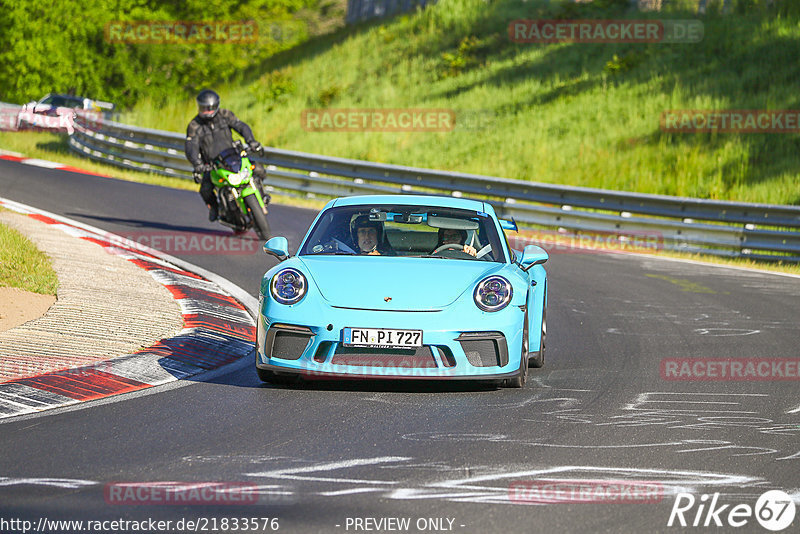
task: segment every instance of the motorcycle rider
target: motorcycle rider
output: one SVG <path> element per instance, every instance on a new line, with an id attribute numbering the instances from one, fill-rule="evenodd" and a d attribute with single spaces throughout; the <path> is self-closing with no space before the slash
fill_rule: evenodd
<path id="1" fill-rule="evenodd" d="M 209 221 L 215 221 L 218 216 L 218 206 L 216 192 L 210 178 L 213 160 L 224 150 L 233 147 L 232 129 L 244 137 L 251 151 L 260 151 L 263 147 L 255 139 L 250 126 L 237 118 L 232 111 L 220 108 L 220 96 L 212 90 L 204 89 L 197 96 L 198 113 L 188 125 L 185 146 L 185 155 L 194 168 L 193 177 L 195 182 L 200 184 L 200 194 L 209 209 Z M 270 196 L 264 193 L 262 182 L 266 177 L 266 171 L 259 163 L 255 163 L 253 173 L 266 205 L 269 201 Z"/>

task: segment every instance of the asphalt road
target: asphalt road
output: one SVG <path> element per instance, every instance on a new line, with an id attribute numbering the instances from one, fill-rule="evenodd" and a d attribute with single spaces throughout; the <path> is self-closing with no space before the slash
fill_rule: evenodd
<path id="1" fill-rule="evenodd" d="M 796 380 L 701 381 L 665 380 L 661 372 L 664 358 L 797 358 L 800 339 L 800 279 L 641 257 L 550 250 L 549 273 L 548 347 L 546 367 L 532 371 L 525 390 L 495 389 L 469 384 L 360 382 L 318 383 L 287 389 L 261 384 L 250 364 L 186 386 L 155 388 L 149 392 L 0 424 L 0 532 L 17 532 L 7 520 L 168 520 L 173 522 L 200 518 L 200 531 L 244 531 L 245 518 L 278 518 L 265 526 L 284 532 L 629 532 L 682 530 L 667 526 L 678 492 L 689 492 L 698 500 L 684 515 L 691 526 L 704 495 L 719 493 L 718 503 L 755 505 L 758 496 L 770 489 L 784 490 L 800 503 L 800 402 Z M 0 195 L 125 235 L 148 235 L 176 231 L 203 234 L 226 231 L 208 222 L 198 194 L 0 161 Z M 110 482 L 203 481 L 257 484 L 256 505 L 116 505 Z M 167 251 L 221 275 L 255 295 L 261 275 L 275 261 L 260 254 L 189 254 Z M 314 215 L 313 211 L 274 205 L 269 212 L 273 234 L 288 236 L 293 251 Z M 698 531 L 766 532 L 752 516 L 742 528 L 727 527 L 729 507 L 718 516 L 726 527 L 689 528 Z M 547 480 L 560 480 L 561 498 L 580 496 L 592 502 L 547 503 Z M 622 493 L 618 482 L 651 492 L 643 501 Z M 786 532 L 799 530 L 800 512 Z"/>

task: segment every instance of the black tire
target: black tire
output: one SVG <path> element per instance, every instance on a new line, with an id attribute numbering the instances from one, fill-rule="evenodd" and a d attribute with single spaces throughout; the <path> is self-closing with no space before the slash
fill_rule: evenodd
<path id="1" fill-rule="evenodd" d="M 256 371 L 259 378 L 262 382 L 266 382 L 271 383 L 277 385 L 288 385 L 294 383 L 295 381 L 294 377 L 290 375 L 279 374 L 269 370 L 259 369 L 261 368 L 256 367 Z"/>
<path id="2" fill-rule="evenodd" d="M 266 382 L 271 382 L 276 376 L 274 372 L 256 367 L 256 371 L 258 376 L 261 381 Z"/>
<path id="3" fill-rule="evenodd" d="M 519 374 L 515 378 L 506 379 L 506 387 L 513 388 L 523 388 L 526 384 L 528 372 L 528 323 L 527 314 L 526 312 L 523 327 L 523 336 L 521 349 Z"/>
<path id="4" fill-rule="evenodd" d="M 540 368 L 544 366 L 545 360 L 545 351 L 546 329 L 546 305 L 543 305 L 542 318 L 541 336 L 540 349 L 538 352 L 537 356 L 533 357 L 529 359 L 529 363 L 530 367 L 535 368 Z"/>
<path id="5" fill-rule="evenodd" d="M 254 224 L 254 228 L 259 238 L 266 241 L 270 238 L 270 228 L 262 209 L 255 194 L 245 197 L 245 203 L 249 211 Z"/>

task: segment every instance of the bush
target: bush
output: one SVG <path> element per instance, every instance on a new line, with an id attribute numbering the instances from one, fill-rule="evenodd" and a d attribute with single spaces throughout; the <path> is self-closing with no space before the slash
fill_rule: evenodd
<path id="1" fill-rule="evenodd" d="M 138 0 L 119 0 L 111 7 L 101 0 L 63 0 L 56 6 L 32 0 L 5 3 L 0 21 L 0 100 L 19 103 L 27 102 L 50 92 L 72 93 L 112 102 L 126 108 L 145 96 L 157 104 L 178 93 L 192 93 L 203 87 L 231 81 L 277 52 L 288 49 L 307 37 L 307 32 L 293 16 L 298 10 L 314 8 L 323 0 L 256 0 L 245 3 L 229 0 L 210 2 L 192 0 L 182 3 L 142 2 Z M 247 21 L 254 20 L 259 29 L 257 43 L 153 44 L 123 44 L 108 42 L 104 32 L 107 24 L 115 21 Z M 275 35 L 276 21 L 292 31 Z"/>

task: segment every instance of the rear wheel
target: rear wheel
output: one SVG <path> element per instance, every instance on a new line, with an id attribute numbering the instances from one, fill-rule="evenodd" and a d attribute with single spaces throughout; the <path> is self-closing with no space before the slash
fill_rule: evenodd
<path id="1" fill-rule="evenodd" d="M 263 240 L 268 240 L 270 236 L 270 228 L 262 209 L 255 194 L 251 194 L 245 198 L 245 203 L 247 206 L 254 224 L 254 228 L 259 238 Z"/>
<path id="2" fill-rule="evenodd" d="M 545 362 L 545 350 L 546 328 L 546 305 L 544 305 L 542 313 L 541 335 L 540 344 L 540 349 L 537 356 L 529 359 L 530 367 L 537 368 L 542 368 Z"/>

